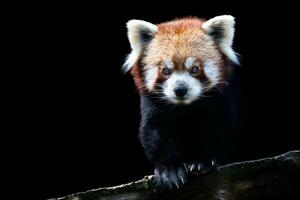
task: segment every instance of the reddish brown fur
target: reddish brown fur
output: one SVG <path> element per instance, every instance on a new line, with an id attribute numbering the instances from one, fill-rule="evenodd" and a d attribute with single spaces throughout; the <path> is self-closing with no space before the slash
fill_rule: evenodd
<path id="1" fill-rule="evenodd" d="M 158 25 L 158 30 L 157 34 L 159 35 L 164 34 L 184 34 L 187 30 L 198 31 L 201 27 L 204 21 L 200 19 L 193 17 L 188 17 L 186 18 L 180 19 L 168 22 L 162 23 Z"/>
<path id="2" fill-rule="evenodd" d="M 202 28 L 202 24 L 206 21 L 196 18 L 190 17 L 163 23 L 158 25 L 158 30 L 150 44 L 147 46 L 140 59 L 139 65 L 142 69 L 135 65 L 132 70 L 132 73 L 137 87 L 143 89 L 142 93 L 146 89 L 143 78 L 144 72 L 154 66 L 158 66 L 159 70 L 156 83 L 162 83 L 166 78 L 160 73 L 164 65 L 164 61 L 170 58 L 174 65 L 174 71 L 182 71 L 186 70 L 184 63 L 188 57 L 196 57 L 202 69 L 204 60 L 213 60 L 219 67 L 221 74 L 221 79 L 224 79 L 224 58 L 217 44 L 209 37 L 205 34 Z M 203 72 L 197 77 L 201 81 L 205 81 L 208 79 Z"/>
<path id="3" fill-rule="evenodd" d="M 163 60 L 170 59 L 176 64 L 176 67 L 180 69 L 183 65 L 187 57 L 193 56 L 198 58 L 199 62 L 202 59 L 212 59 L 221 62 L 221 55 L 217 44 L 203 32 L 201 26 L 204 21 L 196 18 L 184 18 L 184 19 L 163 23 L 158 25 L 158 31 L 155 36 L 153 40 L 147 48 L 143 62 L 145 64 L 153 65 L 158 63 Z"/>
<path id="4" fill-rule="evenodd" d="M 135 83 L 136 86 L 141 95 L 144 94 L 145 91 L 144 78 L 141 66 L 138 64 L 136 64 L 132 67 L 131 72 L 131 73 L 134 79 Z"/>

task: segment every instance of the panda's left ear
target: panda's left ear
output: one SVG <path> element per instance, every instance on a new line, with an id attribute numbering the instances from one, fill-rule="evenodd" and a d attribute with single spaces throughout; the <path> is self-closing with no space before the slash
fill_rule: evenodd
<path id="1" fill-rule="evenodd" d="M 124 65 L 123 64 L 123 68 L 125 72 L 129 71 L 132 67 L 137 62 L 145 48 L 150 42 L 153 38 L 158 28 L 157 26 L 151 23 L 141 20 L 131 20 L 127 22 L 128 37 L 130 45 L 132 50 L 130 54 L 128 56 Z"/>
<path id="2" fill-rule="evenodd" d="M 202 24 L 202 27 L 206 34 L 210 35 L 213 39 L 220 47 L 220 48 L 225 55 L 232 61 L 237 64 L 239 63 L 236 53 L 233 51 L 232 46 L 234 35 L 234 29 L 235 21 L 233 16 L 229 15 L 221 15 L 208 20 Z"/>

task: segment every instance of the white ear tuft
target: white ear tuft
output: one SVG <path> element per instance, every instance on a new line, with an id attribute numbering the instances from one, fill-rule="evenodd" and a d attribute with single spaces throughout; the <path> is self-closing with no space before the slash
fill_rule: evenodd
<path id="1" fill-rule="evenodd" d="M 157 26 L 151 23 L 141 20 L 131 20 L 127 22 L 128 36 L 128 37 L 132 51 L 131 52 L 126 59 L 125 63 L 123 66 L 123 70 L 126 72 L 130 70 L 133 65 L 137 62 L 144 48 L 151 40 L 154 36 L 157 31 Z"/>
<path id="2" fill-rule="evenodd" d="M 233 50 L 232 48 L 232 44 L 234 36 L 234 29 L 235 21 L 233 16 L 229 15 L 222 15 L 213 18 L 203 23 L 202 27 L 204 31 L 214 39 L 219 45 L 222 51 L 228 58 L 234 62 L 234 63 L 239 64 L 239 62 L 236 54 Z"/>

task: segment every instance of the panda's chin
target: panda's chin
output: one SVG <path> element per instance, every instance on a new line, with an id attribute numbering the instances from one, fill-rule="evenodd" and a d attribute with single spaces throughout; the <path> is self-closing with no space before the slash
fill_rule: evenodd
<path id="1" fill-rule="evenodd" d="M 193 103 L 196 99 L 192 98 L 172 98 L 171 102 L 175 105 L 189 105 Z"/>

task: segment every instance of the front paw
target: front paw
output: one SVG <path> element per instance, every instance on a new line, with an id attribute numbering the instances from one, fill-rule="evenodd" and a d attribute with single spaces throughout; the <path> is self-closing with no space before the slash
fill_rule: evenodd
<path id="1" fill-rule="evenodd" d="M 216 161 L 214 160 L 210 160 L 212 161 L 200 162 L 193 162 L 188 164 L 188 169 L 190 173 L 194 173 L 197 174 L 201 173 L 205 173 L 214 168 L 215 166 L 216 168 Z"/>
<path id="2" fill-rule="evenodd" d="M 188 171 L 188 167 L 186 164 L 176 165 L 166 165 L 162 164 L 155 167 L 155 177 L 156 181 L 160 186 L 165 188 L 166 187 L 171 189 L 174 187 L 180 188 L 186 181 L 187 179 Z"/>

